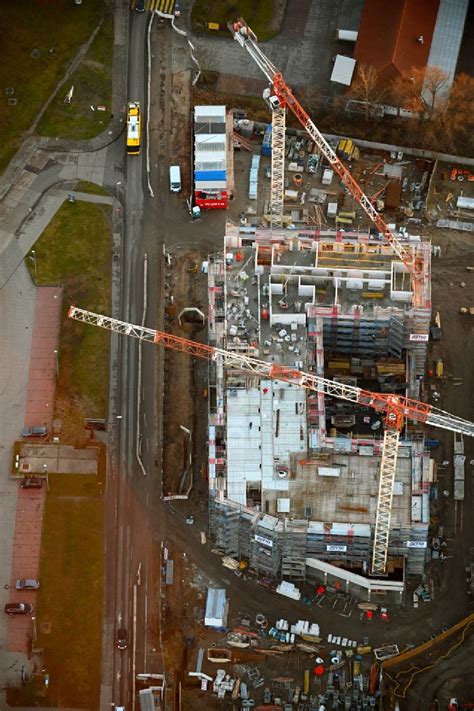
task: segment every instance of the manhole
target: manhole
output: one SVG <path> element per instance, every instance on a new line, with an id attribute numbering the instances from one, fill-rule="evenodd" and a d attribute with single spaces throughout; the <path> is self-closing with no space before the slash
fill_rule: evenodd
<path id="1" fill-rule="evenodd" d="M 10 585 L 9 584 L 5 584 L 4 587 L 5 591 L 6 590 L 10 589 Z"/>
<path id="2" fill-rule="evenodd" d="M 37 58 L 39 57 L 41 53 L 40 52 L 36 47 L 31 53 L 31 57 L 33 58 Z"/>
<path id="3" fill-rule="evenodd" d="M 17 98 L 9 98 L 8 101 L 8 105 L 12 106 L 16 106 L 17 104 Z"/>
<path id="4" fill-rule="evenodd" d="M 7 87 L 5 90 L 5 94 L 8 96 L 10 96 L 14 94 L 15 93 L 15 89 L 12 87 Z"/>

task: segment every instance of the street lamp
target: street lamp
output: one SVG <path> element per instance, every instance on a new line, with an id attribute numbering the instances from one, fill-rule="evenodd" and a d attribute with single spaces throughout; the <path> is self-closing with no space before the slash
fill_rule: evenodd
<path id="1" fill-rule="evenodd" d="M 34 249 L 32 251 L 31 249 L 30 258 L 32 259 L 34 266 L 35 281 L 37 281 L 37 270 L 36 253 Z"/>
<path id="2" fill-rule="evenodd" d="M 56 364 L 56 376 L 58 380 L 59 378 L 59 353 L 58 349 L 54 349 L 55 358 Z"/>

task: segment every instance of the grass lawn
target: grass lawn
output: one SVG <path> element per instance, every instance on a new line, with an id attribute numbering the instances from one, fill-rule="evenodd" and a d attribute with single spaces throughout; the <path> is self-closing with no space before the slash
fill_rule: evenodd
<path id="1" fill-rule="evenodd" d="M 273 0 L 238 0 L 196 0 L 192 9 L 192 20 L 197 29 L 206 31 L 207 23 L 216 23 L 223 25 L 238 18 L 243 17 L 262 42 L 274 36 L 278 30 L 272 29 L 271 24 L 273 13 Z M 230 41 L 232 37 L 228 30 L 222 30 L 219 34 L 228 34 Z M 211 34 L 216 34 L 216 30 L 209 30 Z"/>
<path id="2" fill-rule="evenodd" d="M 75 191 L 98 195 L 106 196 L 110 197 L 110 193 L 103 187 L 91 182 L 85 181 L 78 181 L 75 186 Z"/>
<path id="3" fill-rule="evenodd" d="M 90 36 L 104 14 L 105 8 L 104 0 L 87 0 L 79 7 L 70 0 L 24 0 L 20 2 L 9 2 L 2 0 L 0 14 L 0 32 L 2 51 L 2 60 L 0 64 L 0 166 L 0 172 L 4 170 L 23 139 L 24 133 L 32 124 L 37 114 L 63 75 L 68 63 L 76 54 L 79 48 Z M 6 87 L 15 89 L 11 97 L 17 99 L 16 106 L 8 105 L 8 97 L 5 92 Z M 35 49 L 39 52 L 39 56 L 31 57 Z"/>
<path id="4" fill-rule="evenodd" d="M 36 284 L 63 284 L 63 309 L 59 347 L 59 378 L 56 391 L 55 415 L 62 419 L 62 440 L 78 444 L 84 436 L 82 422 L 84 417 L 105 418 L 107 413 L 109 353 L 109 333 L 98 328 L 89 327 L 67 319 L 66 314 L 71 303 L 93 311 L 111 313 L 111 206 L 103 206 L 79 201 L 75 203 L 64 203 L 35 245 L 36 261 Z M 34 275 L 30 258 L 28 264 L 30 272 Z"/>
<path id="5" fill-rule="evenodd" d="M 48 136 L 66 138 L 74 140 L 89 139 L 101 133 L 108 125 L 110 119 L 112 88 L 113 32 L 113 17 L 108 14 L 86 56 L 64 88 L 58 94 L 48 108 L 38 127 L 38 134 Z M 75 87 L 71 104 L 64 104 L 64 97 L 71 87 Z M 91 106 L 106 106 L 106 111 L 91 111 Z"/>
<path id="6" fill-rule="evenodd" d="M 44 665 L 50 676 L 49 699 L 52 705 L 90 708 L 99 709 L 103 599 L 103 500 L 101 494 L 105 468 L 105 455 L 102 455 L 100 476 L 49 474 L 50 489 L 47 497 L 43 525 L 40 571 L 41 588 L 36 613 L 37 646 L 44 649 Z"/>

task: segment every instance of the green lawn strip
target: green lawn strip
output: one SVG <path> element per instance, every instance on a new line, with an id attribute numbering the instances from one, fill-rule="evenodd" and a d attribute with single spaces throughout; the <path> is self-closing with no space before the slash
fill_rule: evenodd
<path id="1" fill-rule="evenodd" d="M 273 12 L 273 0 L 260 0 L 256 2 L 252 0 L 241 0 L 237 3 L 233 0 L 196 0 L 192 9 L 191 18 L 197 29 L 215 34 L 216 30 L 207 30 L 207 23 L 216 23 L 224 26 L 230 21 L 235 21 L 239 16 L 243 17 L 257 36 L 260 41 L 266 41 L 277 34 L 269 28 Z M 217 34 L 228 34 L 230 40 L 233 40 L 229 30 L 221 30 Z"/>
<path id="2" fill-rule="evenodd" d="M 53 704 L 75 707 L 79 701 L 82 708 L 99 708 L 103 594 L 103 498 L 87 494 L 96 479 L 94 476 L 49 474 L 50 490 L 46 500 L 43 524 L 40 569 L 41 588 L 36 613 L 37 646 L 44 649 L 44 665 L 50 676 L 49 694 Z"/>
<path id="3" fill-rule="evenodd" d="M 105 130 L 110 120 L 112 88 L 113 32 L 113 16 L 108 16 L 105 20 L 83 61 L 73 74 L 62 92 L 59 92 L 49 107 L 38 127 L 38 134 L 77 140 L 92 138 Z M 64 98 L 72 85 L 74 89 L 72 100 L 70 104 L 64 103 Z M 91 106 L 106 106 L 106 111 L 91 110 Z"/>
<path id="4" fill-rule="evenodd" d="M 109 192 L 103 187 L 91 182 L 85 181 L 77 181 L 75 187 L 75 191 L 80 192 L 91 194 L 106 196 L 110 197 Z"/>
<path id="5" fill-rule="evenodd" d="M 111 303 L 111 279 L 110 275 L 111 255 L 111 207 L 78 201 L 74 203 L 64 203 L 35 245 L 36 263 L 36 280 L 38 284 L 63 284 L 63 303 L 59 350 L 59 379 L 56 392 L 81 405 L 84 417 L 105 418 L 107 414 L 109 354 L 109 334 L 105 331 L 74 322 L 67 318 L 67 311 L 71 303 L 99 313 L 110 313 Z M 27 260 L 30 271 L 34 275 L 32 260 Z"/>
<path id="6" fill-rule="evenodd" d="M 36 2 L 32 0 L 22 0 L 22 2 L 1 2 L 0 31 L 2 51 L 2 59 L 0 66 L 0 172 L 3 171 L 22 141 L 25 132 L 32 124 L 37 114 L 52 92 L 81 45 L 88 39 L 104 14 L 104 0 L 88 0 L 78 7 L 72 1 L 50 2 Z M 8 105 L 8 98 L 17 98 L 16 106 Z M 6 87 L 14 89 L 14 93 L 9 97 L 5 92 Z M 36 58 L 30 56 L 35 49 L 40 53 Z"/>

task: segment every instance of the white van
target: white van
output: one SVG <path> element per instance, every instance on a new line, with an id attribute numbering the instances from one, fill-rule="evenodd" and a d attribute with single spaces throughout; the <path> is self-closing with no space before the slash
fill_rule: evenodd
<path id="1" fill-rule="evenodd" d="M 174 165 L 169 167 L 170 181 L 170 188 L 171 192 L 181 192 L 181 180 L 180 165 Z"/>

